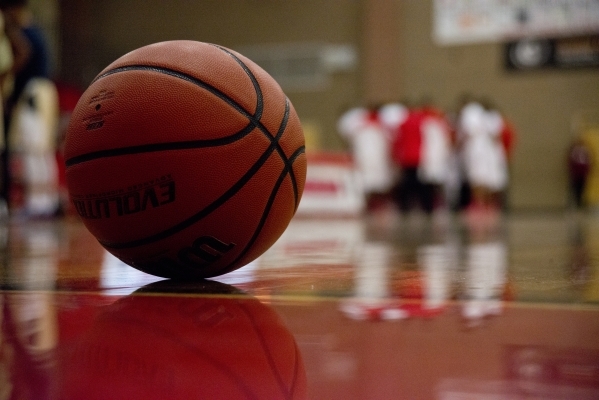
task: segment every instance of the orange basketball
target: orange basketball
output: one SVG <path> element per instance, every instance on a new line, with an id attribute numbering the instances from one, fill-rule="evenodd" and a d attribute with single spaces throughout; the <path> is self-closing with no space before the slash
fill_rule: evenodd
<path id="1" fill-rule="evenodd" d="M 306 163 L 303 132 L 295 110 L 273 78 L 249 59 L 222 46 L 192 41 L 170 41 L 145 46 L 122 56 L 100 72 L 82 96 L 73 112 L 65 143 L 66 178 L 71 200 L 87 228 L 107 250 L 129 265 L 155 275 L 173 278 L 204 278 L 227 273 L 252 261 L 269 248 L 283 232 L 297 209 L 305 183 Z"/>

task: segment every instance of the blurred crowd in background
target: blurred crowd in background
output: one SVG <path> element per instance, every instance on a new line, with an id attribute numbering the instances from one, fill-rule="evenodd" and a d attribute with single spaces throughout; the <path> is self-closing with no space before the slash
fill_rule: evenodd
<path id="1" fill-rule="evenodd" d="M 516 141 L 516 131 L 509 119 L 488 101 L 465 95 L 454 112 L 448 112 L 435 108 L 428 100 L 413 106 L 403 102 L 352 108 L 343 113 L 338 122 L 338 131 L 349 143 L 367 198 L 367 209 L 372 211 L 391 203 L 404 213 L 416 208 L 430 215 L 436 210 L 466 211 L 474 214 L 485 215 L 496 213 L 506 206 L 505 197 L 509 179 L 509 165 Z"/>
<path id="2" fill-rule="evenodd" d="M 27 217 L 50 217 L 62 214 L 69 203 L 64 180 L 64 164 L 61 158 L 61 146 L 69 116 L 79 98 L 80 92 L 53 80 L 49 52 L 44 33 L 36 23 L 26 0 L 0 0 L 0 84 L 2 99 L 0 146 L 2 159 L 0 165 L 0 217 L 7 216 L 10 208 L 11 215 Z"/>
<path id="3" fill-rule="evenodd" d="M 493 215 L 507 206 L 506 196 L 510 178 L 509 168 L 516 142 L 517 132 L 510 119 L 488 100 L 480 97 L 464 95 L 455 110 L 442 110 L 433 106 L 431 101 L 422 101 L 418 105 L 400 102 L 363 106 L 347 109 L 338 119 L 338 133 L 348 142 L 367 200 L 367 210 L 372 211 L 391 204 L 403 212 L 419 209 L 430 215 L 437 210 L 465 211 L 478 215 Z M 0 133 L 0 217 L 9 214 L 30 217 L 46 217 L 64 214 L 69 208 L 61 148 L 69 119 L 81 93 L 80 89 L 58 82 L 52 78 L 50 59 L 42 30 L 37 26 L 25 0 L 0 0 L 0 87 L 2 95 Z M 582 207 L 584 188 L 593 160 L 588 148 L 583 141 L 574 141 L 568 155 L 570 185 L 573 201 L 578 207 Z"/>

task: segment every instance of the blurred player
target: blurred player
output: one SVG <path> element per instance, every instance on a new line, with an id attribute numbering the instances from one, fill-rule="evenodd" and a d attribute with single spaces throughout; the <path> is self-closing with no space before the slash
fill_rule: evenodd
<path id="1" fill-rule="evenodd" d="M 5 136 L 4 106 L 12 89 L 12 71 L 14 59 L 13 52 L 10 42 L 5 32 L 5 26 L 3 14 L 0 10 L 0 154 L 4 153 L 6 145 Z M 3 195 L 0 199 L 0 216 L 6 216 L 8 211 L 6 199 Z M 5 169 L 0 170 L 0 178 L 3 183 L 6 178 L 5 175 Z"/>
<path id="2" fill-rule="evenodd" d="M 389 139 L 393 140 L 395 134 L 396 134 L 399 127 L 406 119 L 408 117 L 409 111 L 407 107 L 403 103 L 399 102 L 394 102 L 385 104 L 379 108 L 378 112 L 381 123 L 388 132 Z"/>
<path id="3" fill-rule="evenodd" d="M 50 79 L 49 57 L 43 33 L 35 24 L 27 0 L 0 0 L 0 8 L 5 14 L 10 27 L 13 48 L 26 49 L 20 52 L 19 62 L 14 67 L 14 87 L 7 104 L 8 127 L 7 154 L 11 159 L 9 177 L 14 178 L 17 184 L 5 183 L 5 196 L 17 194 L 12 198 L 27 216 L 50 216 L 56 213 L 58 206 L 58 175 L 55 154 L 58 111 L 58 100 L 55 85 Z"/>
<path id="4" fill-rule="evenodd" d="M 409 211 L 412 207 L 415 199 L 427 214 L 432 214 L 436 200 L 444 194 L 440 189 L 445 183 L 448 175 L 451 147 L 451 133 L 449 125 L 441 112 L 428 105 L 422 107 L 411 109 L 407 116 L 399 126 L 392 143 L 392 159 L 401 170 L 401 177 L 395 191 L 395 198 L 403 212 Z"/>
<path id="5" fill-rule="evenodd" d="M 584 199 L 583 195 L 586 187 L 587 179 L 592 167 L 592 154 L 588 147 L 581 138 L 576 138 L 571 145 L 568 151 L 568 158 L 567 160 L 570 184 L 571 191 L 575 207 L 580 209 L 584 204 Z"/>
<path id="6" fill-rule="evenodd" d="M 393 180 L 393 171 L 389 157 L 389 140 L 387 132 L 379 118 L 377 106 L 366 108 L 359 107 L 348 110 L 340 117 L 337 127 L 340 135 L 350 142 L 355 164 L 362 182 L 367 203 L 367 211 L 373 211 L 385 205 Z"/>
<path id="7" fill-rule="evenodd" d="M 479 102 L 470 102 L 462 109 L 459 122 L 462 146 L 462 153 L 465 176 L 471 188 L 472 198 L 468 209 L 475 213 L 493 211 L 499 209 L 498 193 L 502 193 L 506 188 L 508 180 L 506 155 L 504 146 L 501 140 L 501 134 L 504 128 L 504 122 L 500 113 L 494 110 L 487 110 Z"/>
<path id="8" fill-rule="evenodd" d="M 8 137 L 11 156 L 10 170 L 13 180 L 13 195 L 21 188 L 23 197 L 21 201 L 17 196 L 13 196 L 15 209 L 20 209 L 25 216 L 32 217 L 46 217 L 55 215 L 59 208 L 58 169 L 56 158 L 56 136 L 58 124 L 58 96 L 55 85 L 50 80 L 43 78 L 33 78 L 28 82 L 14 111 Z"/>
<path id="9" fill-rule="evenodd" d="M 423 108 L 426 117 L 422 120 L 421 131 L 422 136 L 421 157 L 418 173 L 418 178 L 422 183 L 426 192 L 428 202 L 433 202 L 433 207 L 435 206 L 435 202 L 444 203 L 444 193 L 443 189 L 449 178 L 452 146 L 451 148 L 451 129 L 444 115 L 440 112 L 429 106 Z"/>

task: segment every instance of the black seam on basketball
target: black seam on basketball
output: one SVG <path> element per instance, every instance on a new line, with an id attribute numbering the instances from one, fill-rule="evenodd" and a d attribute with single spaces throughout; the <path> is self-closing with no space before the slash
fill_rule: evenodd
<path id="1" fill-rule="evenodd" d="M 158 143 L 134 146 L 113 149 L 101 150 L 80 155 L 69 158 L 65 163 L 67 168 L 77 164 L 102 158 L 153 152 L 167 151 L 172 150 L 183 150 L 205 148 L 222 146 L 230 144 L 243 138 L 255 129 L 255 126 L 251 121 L 246 127 L 234 134 L 223 138 L 176 142 Z"/>
<path id="2" fill-rule="evenodd" d="M 299 156 L 305 153 L 305 146 L 302 146 L 294 152 L 290 158 L 290 166 L 284 165 L 283 169 L 272 190 L 260 220 L 250 240 L 233 262 L 229 263 L 229 265 L 222 269 L 220 275 L 231 271 L 237 262 L 245 256 L 257 238 L 260 233 L 262 228 L 265 223 L 273 204 L 277 193 L 284 179 L 293 168 L 293 164 Z M 185 277 L 198 271 L 196 269 L 184 263 L 179 263 L 175 261 L 176 268 L 171 268 L 167 274 L 161 274 L 161 269 L 154 268 L 153 274 L 170 278 Z M 144 271 L 148 271 L 148 266 L 154 265 L 150 263 L 144 267 Z M 296 206 L 294 212 L 297 210 L 298 200 L 300 199 L 296 199 Z M 186 269 L 187 273 L 182 272 Z"/>
<path id="3" fill-rule="evenodd" d="M 249 112 L 233 99 L 219 89 L 208 83 L 200 79 L 186 73 L 163 67 L 144 65 L 130 65 L 116 68 L 105 72 L 94 80 L 94 82 L 108 76 L 113 74 L 131 71 L 151 71 L 171 76 L 176 78 L 181 79 L 196 85 L 208 91 L 225 102 L 257 126 L 264 134 L 269 136 L 272 141 L 272 136 L 266 127 L 262 124 L 260 120 L 263 110 L 263 99 L 259 98 L 257 100 L 255 115 Z M 262 97 L 262 93 L 257 83 L 252 81 L 257 97 Z M 247 67 L 243 69 L 247 72 Z"/>
<path id="4" fill-rule="evenodd" d="M 194 224 L 204 218 L 223 204 L 236 194 L 255 174 L 262 166 L 270 156 L 275 148 L 276 141 L 271 143 L 262 155 L 243 176 L 222 195 L 203 209 L 185 220 L 161 232 L 144 238 L 122 243 L 116 243 L 104 241 L 100 241 L 101 244 L 112 249 L 118 249 L 129 248 L 151 243 L 168 237 Z M 280 126 L 286 126 L 287 121 L 289 114 L 285 114 Z M 276 138 L 277 140 L 283 134 L 284 130 L 280 128 Z M 285 164 L 285 169 L 290 168 Z"/>
<path id="5" fill-rule="evenodd" d="M 186 73 L 174 70 L 168 68 L 148 65 L 129 65 L 115 68 L 105 72 L 94 79 L 93 83 L 103 78 L 113 74 L 131 71 L 151 71 L 167 75 L 187 81 L 203 88 L 210 92 L 212 94 L 224 101 L 243 115 L 247 117 L 253 117 L 253 115 L 246 110 L 238 103 L 219 89 L 204 81 Z"/>
<path id="6" fill-rule="evenodd" d="M 247 65 L 238 57 L 228 49 L 212 43 L 211 46 L 215 47 L 224 52 L 235 60 L 245 72 L 247 74 L 255 89 L 258 101 L 257 108 L 263 106 L 263 96 L 261 88 L 256 77 Z M 294 194 L 295 209 L 297 209 L 298 203 L 298 189 L 295 174 L 292 168 L 289 168 L 290 177 Z M 287 156 L 279 144 L 277 139 L 276 148 L 277 152 L 286 166 L 290 167 L 291 164 Z M 286 122 L 290 111 L 290 103 L 288 98 L 285 98 L 285 118 Z M 282 137 L 278 134 L 283 132 L 287 125 L 280 127 L 275 137 Z M 276 139 L 269 136 L 268 139 L 272 142 Z"/>
<path id="7" fill-rule="evenodd" d="M 246 173 L 222 195 L 203 209 L 197 213 L 177 224 L 161 232 L 144 238 L 122 243 L 116 243 L 104 241 L 100 241 L 101 244 L 112 249 L 118 249 L 129 248 L 151 243 L 158 240 L 164 239 L 182 230 L 187 228 L 205 217 L 222 205 L 237 193 L 253 176 L 262 166 L 270 156 L 274 150 L 274 146 L 270 146 Z"/>
<path id="8" fill-rule="evenodd" d="M 246 255 L 249 250 L 253 245 L 260 233 L 265 223 L 274 202 L 279 189 L 288 173 L 292 170 L 292 166 L 285 164 L 282 171 L 273 188 L 270 195 L 259 222 L 252 236 L 246 245 L 234 261 L 230 263 L 228 267 L 225 268 L 223 273 L 229 272 L 233 266 Z M 293 154 L 291 163 L 293 163 L 297 157 L 305 151 L 303 145 Z"/>
<path id="9" fill-rule="evenodd" d="M 256 93 L 257 99 L 255 118 L 260 121 L 262 115 L 263 109 L 263 96 L 261 88 L 257 80 L 247 65 L 240 60 L 237 56 L 227 49 L 223 47 L 213 44 L 211 46 L 215 47 L 224 52 L 234 59 L 249 77 L 252 84 Z"/>
<path id="10" fill-rule="evenodd" d="M 295 176 L 293 172 L 293 164 L 299 155 L 304 154 L 305 152 L 305 146 L 300 146 L 302 147 L 298 148 L 290 158 L 290 165 L 289 170 L 290 174 L 290 178 L 292 181 L 294 190 L 294 194 L 295 206 L 294 211 L 297 211 L 298 205 L 299 207 L 299 202 L 300 200 L 296 181 L 295 180 Z"/>
<path id="11" fill-rule="evenodd" d="M 235 60 L 241 67 L 246 73 L 250 79 L 256 91 L 256 94 L 262 104 L 262 99 L 263 97 L 261 89 L 257 79 L 253 73 L 247 65 L 238 57 L 228 49 L 214 44 L 210 44 L 219 49 L 227 54 Z M 295 175 L 292 169 L 290 169 L 290 175 L 292 182 L 294 193 L 295 198 L 297 199 L 298 191 Z M 276 149 L 279 155 L 285 164 L 289 166 L 289 161 L 286 155 L 282 149 L 277 143 Z M 287 97 L 285 100 L 285 113 L 289 113 L 289 101 Z M 273 141 L 272 140 L 269 136 L 269 140 Z"/>
<path id="12" fill-rule="evenodd" d="M 238 57 L 228 49 L 215 44 L 210 44 L 210 45 L 219 49 L 234 59 L 246 73 L 251 81 L 255 89 L 258 100 L 258 105 L 263 106 L 263 97 L 261 88 L 256 77 L 247 65 Z M 293 170 L 290 168 L 290 176 L 294 193 L 295 203 L 297 209 L 298 190 L 296 178 Z M 289 166 L 289 161 L 286 155 L 277 142 L 276 149 L 279 155 L 285 164 Z M 288 97 L 285 100 L 285 114 L 289 113 L 290 103 Z M 271 137 L 268 139 L 272 141 Z"/>
<path id="13" fill-rule="evenodd" d="M 289 171 L 291 181 L 294 194 L 294 203 L 297 207 L 298 197 L 298 190 L 297 183 L 294 172 L 292 168 L 292 162 L 286 156 L 279 145 L 277 140 L 276 148 L 282 160 Z M 290 102 L 286 97 L 285 106 L 285 111 L 284 116 L 285 114 L 287 120 L 289 116 L 290 110 Z M 277 137 L 281 137 L 283 134 L 286 127 L 287 121 L 285 121 L 285 126 L 280 127 L 279 132 L 277 132 Z"/>
<path id="14" fill-rule="evenodd" d="M 105 72 L 94 79 L 93 83 L 105 77 L 118 73 L 133 71 L 151 71 L 163 74 L 187 81 L 203 88 L 222 100 L 250 121 L 248 125 L 238 132 L 227 137 L 217 139 L 179 142 L 170 142 L 126 147 L 113 149 L 109 149 L 87 153 L 69 158 L 65 162 L 66 167 L 100 158 L 126 155 L 160 151 L 212 147 L 226 145 L 233 141 L 238 140 L 252 131 L 254 127 L 258 127 L 267 138 L 272 141 L 272 136 L 268 130 L 261 124 L 259 119 L 263 111 L 263 99 L 257 99 L 255 114 L 252 114 L 246 110 L 238 103 L 223 92 L 211 85 L 190 75 L 177 71 L 166 68 L 143 65 L 130 65 L 116 68 Z M 257 96 L 261 95 L 261 91 L 259 91 L 255 88 Z"/>
<path id="15" fill-rule="evenodd" d="M 251 132 L 255 125 L 271 143 L 275 143 L 275 149 L 285 164 L 288 164 L 288 159 L 278 142 L 279 136 L 273 137 L 269 130 L 260 122 L 263 110 L 263 95 L 257 80 L 248 67 L 235 55 L 223 48 L 215 46 L 233 58 L 249 77 L 255 90 L 257 98 L 256 110 L 255 114 L 251 114 L 238 103 L 223 92 L 211 85 L 199 79 L 187 74 L 167 68 L 143 65 L 133 65 L 120 67 L 107 71 L 95 78 L 92 83 L 107 76 L 121 72 L 145 70 L 161 73 L 190 82 L 205 89 L 228 104 L 249 120 L 249 124 L 241 131 L 226 138 L 203 141 L 173 142 L 135 146 L 113 149 L 109 149 L 87 153 L 69 158 L 65 162 L 66 167 L 100 158 L 126 155 L 160 151 L 210 147 L 228 144 L 227 139 L 234 137 L 238 139 Z M 298 192 L 295 174 L 291 170 L 291 177 L 296 198 Z M 285 98 L 285 114 L 289 114 L 289 100 Z"/>
<path id="16" fill-rule="evenodd" d="M 297 184 L 294 173 L 292 167 L 291 169 L 292 164 L 286 156 L 280 147 L 278 143 L 278 139 L 276 139 L 276 148 L 285 166 L 289 171 L 292 184 L 292 188 L 294 193 L 294 203 L 297 207 L 298 199 L 298 191 Z M 279 138 L 283 135 L 286 128 L 289 116 L 290 110 L 290 101 L 286 98 L 285 106 L 284 119 L 284 124 L 281 124 L 275 138 Z"/>
<path id="17" fill-rule="evenodd" d="M 108 71 L 94 79 L 95 81 L 113 73 L 133 69 L 137 70 L 141 67 L 158 72 L 162 72 L 175 77 L 183 79 L 198 85 L 204 88 L 226 102 L 247 118 L 251 123 L 253 122 L 272 143 L 274 139 L 269 130 L 263 125 L 261 121 L 264 104 L 264 97 L 258 80 L 249 67 L 238 57 L 226 48 L 215 44 L 209 44 L 222 51 L 234 60 L 243 70 L 251 81 L 256 93 L 256 113 L 253 115 L 247 111 L 239 104 L 215 87 L 199 79 L 184 73 L 161 67 L 144 66 L 136 65 L 116 68 L 112 70 Z M 276 148 L 277 152 L 286 165 L 289 161 L 287 156 L 277 141 Z M 297 182 L 295 178 L 295 173 L 291 169 L 291 179 L 295 196 L 297 199 Z M 289 99 L 285 97 L 285 113 L 289 113 Z"/>
<path id="18" fill-rule="evenodd" d="M 255 114 L 252 114 L 246 110 L 238 103 L 223 92 L 217 88 L 202 80 L 188 74 L 163 67 L 143 65 L 134 65 L 118 67 L 103 73 L 95 78 L 92 83 L 112 74 L 129 71 L 136 71 L 143 70 L 161 73 L 190 82 L 205 89 L 228 104 L 249 120 L 249 124 L 244 131 L 254 124 L 267 138 L 271 143 L 276 141 L 276 148 L 277 152 L 285 164 L 288 164 L 288 159 L 278 142 L 260 120 L 263 110 L 263 95 L 259 84 L 255 76 L 247 65 L 233 53 L 221 46 L 213 45 L 234 59 L 244 71 L 251 81 L 256 93 L 257 101 Z M 153 145 L 139 146 L 117 149 L 112 149 L 83 154 L 66 160 L 65 165 L 68 167 L 80 162 L 90 161 L 97 158 L 134 154 L 143 152 L 162 151 L 162 147 L 169 145 L 167 143 Z M 294 172 L 291 169 L 291 177 L 293 185 L 293 189 L 297 197 L 297 184 Z M 286 97 L 285 102 L 286 111 L 288 113 L 289 101 Z M 165 150 L 177 150 L 175 143 L 175 148 L 166 148 Z"/>
<path id="19" fill-rule="evenodd" d="M 208 215 L 230 199 L 254 176 L 275 150 L 284 164 L 283 170 L 272 192 L 259 223 L 252 238 L 235 261 L 236 262 L 245 256 L 257 238 L 266 220 L 280 186 L 285 177 L 289 174 L 294 194 L 294 209 L 297 210 L 299 199 L 299 192 L 293 166 L 295 159 L 306 150 L 302 146 L 296 150 L 291 158 L 287 157 L 280 145 L 279 140 L 285 132 L 290 112 L 290 101 L 285 97 L 285 109 L 282 121 L 275 136 L 264 126 L 260 120 L 263 110 L 263 95 L 259 84 L 252 72 L 240 59 L 226 49 L 216 46 L 234 59 L 249 77 L 256 91 L 257 103 L 254 115 L 245 110 L 240 104 L 213 86 L 188 74 L 166 68 L 141 65 L 124 66 L 108 71 L 97 77 L 94 81 L 116 73 L 134 70 L 143 70 L 161 73 L 187 81 L 207 90 L 217 97 L 221 99 L 249 120 L 249 125 L 243 130 L 231 136 L 238 136 L 247 130 L 252 131 L 256 126 L 270 142 L 269 146 L 255 164 L 231 187 L 222 195 L 202 210 L 181 222 L 159 233 L 143 238 L 123 243 L 115 243 L 100 241 L 106 248 L 121 249 L 135 247 L 151 243 L 166 238 L 191 226 Z M 116 155 L 131 154 L 130 152 L 160 151 L 165 150 L 165 146 L 173 146 L 173 151 L 185 143 L 199 145 L 211 144 L 218 145 L 216 141 L 208 141 L 176 142 L 139 146 L 101 151 L 80 155 L 67 160 L 67 165 L 72 165 L 76 162 L 82 162 L 97 158 Z M 226 141 L 229 137 L 215 140 Z"/>

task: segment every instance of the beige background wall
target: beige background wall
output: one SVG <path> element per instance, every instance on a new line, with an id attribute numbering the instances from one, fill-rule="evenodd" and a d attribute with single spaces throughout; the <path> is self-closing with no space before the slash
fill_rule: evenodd
<path id="1" fill-rule="evenodd" d="M 286 91 L 304 123 L 321 134 L 321 146 L 327 149 L 341 149 L 346 145 L 335 133 L 335 120 L 344 108 L 368 101 L 383 101 L 404 98 L 416 101 L 428 96 L 441 108 L 451 112 L 464 92 L 492 99 L 509 117 L 517 128 L 518 140 L 513 163 L 509 202 L 513 209 L 548 208 L 565 207 L 567 200 L 567 186 L 564 156 L 570 140 L 572 117 L 580 110 L 599 109 L 599 69 L 508 73 L 503 68 L 503 48 L 501 44 L 482 44 L 439 48 L 432 41 L 432 0 L 233 0 L 229 1 L 147 0 L 57 0 L 59 9 L 58 73 L 61 79 L 84 87 L 108 63 L 128 51 L 152 42 L 175 39 L 190 39 L 218 43 L 234 49 L 243 49 L 249 46 L 297 43 L 351 45 L 357 50 L 358 62 L 355 67 L 330 73 L 325 84 L 316 89 Z"/>
<path id="2" fill-rule="evenodd" d="M 454 107 L 461 93 L 468 92 L 474 95 L 487 97 L 497 104 L 514 123 L 518 132 L 518 141 L 512 165 L 512 180 L 510 190 L 510 202 L 513 207 L 521 208 L 540 207 L 561 207 L 567 203 L 567 186 L 565 164 L 565 153 L 571 137 L 570 125 L 575 113 L 580 110 L 593 109 L 599 110 L 599 70 L 542 71 L 522 73 L 508 73 L 503 68 L 503 46 L 499 44 L 484 44 L 442 48 L 434 45 L 431 38 L 431 1 L 404 0 L 402 6 L 402 65 L 400 71 L 402 93 L 409 98 L 418 99 L 426 94 L 432 96 L 440 107 L 450 109 Z"/>
<path id="3" fill-rule="evenodd" d="M 188 39 L 216 43 L 237 50 L 250 46 L 262 45 L 327 43 L 334 44 L 360 44 L 363 2 L 352 0 L 237 0 L 233 1 L 145 0 L 129 0 L 125 2 L 117 0 L 62 0 L 63 63 L 61 74 L 63 78 L 81 83 L 89 82 L 104 66 L 124 53 L 141 46 L 162 40 Z M 331 74 L 328 84 L 319 90 L 302 90 L 286 91 L 303 120 L 317 125 L 325 137 L 322 141 L 325 147 L 338 148 L 344 144 L 334 133 L 335 120 L 341 109 L 359 99 L 360 77 L 356 68 L 351 71 Z"/>

